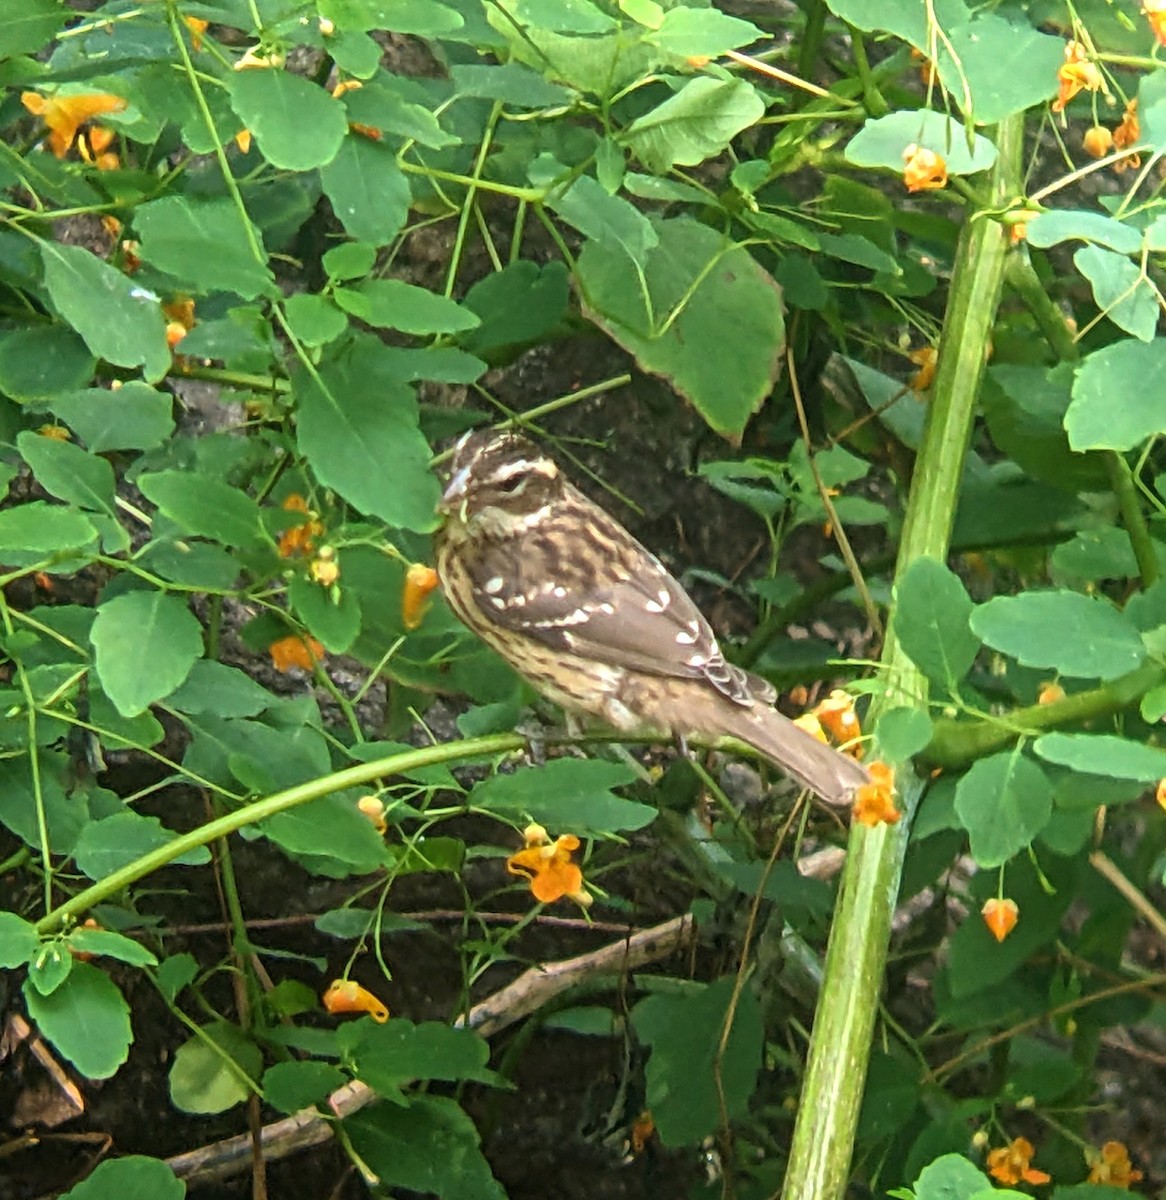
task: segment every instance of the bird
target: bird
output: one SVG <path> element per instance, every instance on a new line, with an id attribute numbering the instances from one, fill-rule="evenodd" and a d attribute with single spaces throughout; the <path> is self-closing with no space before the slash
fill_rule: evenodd
<path id="1" fill-rule="evenodd" d="M 444 519 L 435 537 L 436 570 L 446 599 L 457 617 L 545 696 L 572 714 L 594 717 L 618 732 L 674 738 L 731 736 L 747 744 L 828 803 L 845 805 L 870 777 L 863 764 L 818 740 L 772 707 L 777 693 L 770 682 L 727 661 L 709 624 L 688 594 L 657 558 L 624 527 L 570 482 L 554 459 L 516 430 L 471 430 L 458 441 L 437 511 Z"/>

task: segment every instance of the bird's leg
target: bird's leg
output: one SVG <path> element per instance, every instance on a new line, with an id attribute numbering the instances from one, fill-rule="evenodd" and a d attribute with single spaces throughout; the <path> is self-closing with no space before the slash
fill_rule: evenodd
<path id="1" fill-rule="evenodd" d="M 694 757 L 688 744 L 686 735 L 682 732 L 674 732 L 673 739 L 678 753 L 682 758 L 690 760 Z"/>

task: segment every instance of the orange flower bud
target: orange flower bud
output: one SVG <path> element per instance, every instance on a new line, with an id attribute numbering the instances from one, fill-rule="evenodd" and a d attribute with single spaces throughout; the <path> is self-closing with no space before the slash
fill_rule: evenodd
<path id="1" fill-rule="evenodd" d="M 1011 932 L 1018 922 L 1019 912 L 1017 904 L 1012 899 L 994 898 L 988 900 L 982 908 L 981 914 L 985 924 L 998 942 L 1002 942 Z"/>
<path id="2" fill-rule="evenodd" d="M 934 151 L 912 144 L 904 150 L 904 182 L 909 192 L 924 190 L 940 189 L 947 185 L 948 175 L 946 163 L 943 157 Z"/>
<path id="3" fill-rule="evenodd" d="M 209 25 L 209 20 L 191 16 L 184 16 L 183 21 L 190 31 L 192 48 L 197 52 L 202 49 L 202 39 Z"/>
<path id="4" fill-rule="evenodd" d="M 372 823 L 379 834 L 385 834 L 387 830 L 387 822 L 385 816 L 386 811 L 384 803 L 377 796 L 367 795 L 360 798 L 357 803 L 358 810 Z"/>
<path id="5" fill-rule="evenodd" d="M 1156 790 L 1156 802 L 1164 809 L 1166 809 L 1166 779 L 1161 779 L 1158 783 Z"/>
<path id="6" fill-rule="evenodd" d="M 422 563 L 412 563 L 407 570 L 402 592 L 402 621 L 406 629 L 411 630 L 418 628 L 423 620 L 427 598 L 437 588 L 439 581 L 436 571 Z"/>
<path id="7" fill-rule="evenodd" d="M 1046 705 L 1055 703 L 1065 698 L 1066 694 L 1062 686 L 1053 681 L 1046 681 L 1039 686 L 1037 705 Z"/>
<path id="8" fill-rule="evenodd" d="M 938 348 L 931 346 L 923 346 L 908 352 L 908 358 L 918 366 L 918 370 L 909 381 L 908 385 L 913 391 L 920 392 L 925 391 L 933 382 L 936 371 L 938 359 Z"/>
<path id="9" fill-rule="evenodd" d="M 309 573 L 314 581 L 324 587 L 331 587 L 337 582 L 340 576 L 340 567 L 335 557 L 335 550 L 330 546 L 324 546 L 319 549 L 318 556 L 309 564 Z"/>
<path id="10" fill-rule="evenodd" d="M 332 982 L 322 997 L 323 1006 L 332 1015 L 360 1012 L 367 1013 L 375 1022 L 384 1023 L 389 1019 L 389 1010 L 375 995 L 354 981 L 345 979 L 337 979 Z"/>
<path id="11" fill-rule="evenodd" d="M 1094 125 L 1087 130 L 1083 136 L 1082 142 L 1084 150 L 1092 157 L 1099 159 L 1104 157 L 1110 152 L 1114 145 L 1114 136 L 1107 127 L 1099 125 Z"/>

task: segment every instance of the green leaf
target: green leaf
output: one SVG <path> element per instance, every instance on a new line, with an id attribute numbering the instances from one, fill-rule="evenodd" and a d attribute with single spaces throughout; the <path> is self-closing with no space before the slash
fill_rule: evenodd
<path id="1" fill-rule="evenodd" d="M 428 1095 L 414 1095 L 407 1108 L 385 1103 L 373 1105 L 344 1120 L 344 1128 L 361 1160 L 369 1165 L 383 1186 L 439 1196 L 444 1200 L 506 1200 L 504 1191 L 493 1176 L 480 1150 L 478 1133 L 469 1116 L 452 1099 Z"/>
<path id="2" fill-rule="evenodd" d="M 1125 339 L 1097 350 L 1085 357 L 1078 367 L 1070 405 L 1064 419 L 1071 449 L 1078 451 L 1096 449 L 1129 450 L 1141 444 L 1146 438 L 1166 432 L 1166 407 L 1160 399 L 1166 386 L 1166 339 L 1157 338 L 1147 343 Z"/>
<path id="3" fill-rule="evenodd" d="M 458 144 L 459 139 L 442 128 L 432 107 L 426 107 L 407 98 L 400 80 L 386 73 L 381 73 L 362 88 L 345 94 L 343 100 L 350 123 L 366 126 L 384 134 L 409 140 L 430 149 L 439 150 Z"/>
<path id="4" fill-rule="evenodd" d="M 394 1018 L 387 1023 L 361 1022 L 342 1027 L 338 1034 L 344 1054 L 351 1060 L 356 1076 L 386 1098 L 399 1094 L 401 1087 L 413 1080 L 473 1081 L 490 1082 L 496 1078 L 488 1068 L 489 1046 L 479 1035 L 467 1029 L 457 1029 L 435 1022 L 416 1024 L 406 1019 Z"/>
<path id="5" fill-rule="evenodd" d="M 211 538 L 227 545 L 248 546 L 261 542 L 264 536 L 259 505 L 249 496 L 219 479 L 187 471 L 172 470 L 139 476 L 136 482 L 143 493 L 166 516 L 189 534 Z"/>
<path id="6" fill-rule="evenodd" d="M 923 1169 L 914 1185 L 913 1192 L 916 1200 L 970 1200 L 974 1196 L 990 1190 L 991 1186 L 989 1179 L 961 1154 L 952 1153 L 936 1159 Z"/>
<path id="7" fill-rule="evenodd" d="M 335 300 L 341 308 L 369 324 L 412 334 L 455 333 L 475 328 L 479 323 L 478 317 L 453 300 L 397 279 L 370 279 L 353 288 L 337 288 L 334 293 Z"/>
<path id="8" fill-rule="evenodd" d="M 995 597 L 977 608 L 971 616 L 971 628 L 986 644 L 1028 666 L 1055 670 L 1065 675 L 1084 678 L 1113 679 L 1139 666 L 1145 658 L 1145 647 L 1131 620 L 1105 600 L 1070 591 L 1027 592 L 1017 596 Z"/>
<path id="9" fill-rule="evenodd" d="M 90 636 L 96 652 L 95 667 L 103 689 L 123 715 L 133 717 L 172 692 L 185 680 L 195 660 L 202 656 L 202 628 L 184 602 L 172 596 L 152 590 L 124 594 L 100 604 Z"/>
<path id="10" fill-rule="evenodd" d="M 391 149 L 356 133 L 350 133 L 344 140 L 337 154 L 321 171 L 321 183 L 336 216 L 350 236 L 375 246 L 386 245 L 399 233 L 408 217 L 411 195 L 408 179 L 401 170 Z M 366 271 L 359 271 L 348 277 L 362 275 Z"/>
<path id="11" fill-rule="evenodd" d="M 399 527 L 425 531 L 436 527 L 435 508 L 441 492 L 436 477 L 429 469 L 430 450 L 418 427 L 418 407 L 412 390 L 398 381 L 375 338 L 360 337 L 339 356 L 321 365 L 317 379 L 299 375 L 295 383 L 299 406 L 297 432 L 299 450 L 309 461 L 321 485 L 333 488 L 342 498 L 361 511 Z"/>
<path id="12" fill-rule="evenodd" d="M 288 171 L 306 171 L 326 165 L 336 156 L 349 130 L 344 106 L 321 87 L 301 76 L 280 69 L 252 69 L 234 73 L 230 81 L 231 107 L 254 136 L 264 156 L 272 166 Z"/>
<path id="13" fill-rule="evenodd" d="M 0 556 L 7 565 L 25 565 L 45 556 L 82 549 L 95 541 L 97 534 L 95 528 L 83 514 L 73 509 L 50 505 L 42 501 L 32 501 L 17 508 L 0 511 Z"/>
<path id="14" fill-rule="evenodd" d="M 942 563 L 934 559 L 922 558 L 912 563 L 899 580 L 896 591 L 895 634 L 908 655 L 930 680 L 953 691 L 970 668 L 980 648 L 980 640 L 968 624 L 975 608 L 960 579 Z"/>
<path id="15" fill-rule="evenodd" d="M 73 856 L 78 868 L 93 881 L 103 879 L 141 857 L 173 841 L 177 834 L 163 826 L 158 818 L 128 810 L 97 820 L 91 820 L 84 825 L 73 849 Z M 210 861 L 209 851 L 204 847 L 198 847 L 173 860 L 180 865 L 201 865 Z"/>
<path id="16" fill-rule="evenodd" d="M 53 323 L 0 332 L 0 391 L 20 403 L 55 398 L 58 393 L 84 386 L 91 380 L 97 361 L 76 332 L 62 324 Z"/>
<path id="17" fill-rule="evenodd" d="M 960 779 L 956 790 L 955 809 L 963 827 L 968 831 L 972 855 L 979 867 L 986 869 L 998 867 L 1027 848 L 1048 823 L 1052 815 L 1053 791 L 1041 767 L 1017 752 L 1006 752 L 981 759 Z"/>
<path id="18" fill-rule="evenodd" d="M 188 952 L 182 952 L 163 959 L 156 973 L 156 983 L 163 996 L 172 1001 L 198 976 L 199 968 L 197 960 Z"/>
<path id="19" fill-rule="evenodd" d="M 249 1079 L 257 1081 L 262 1070 L 262 1052 L 237 1026 L 221 1021 L 204 1027 L 175 1051 L 169 1074 L 169 1089 L 172 1102 L 180 1111 L 201 1114 L 222 1113 L 250 1096 Z"/>
<path id="20" fill-rule="evenodd" d="M 968 147 L 967 133 L 961 122 L 938 112 L 902 110 L 884 117 L 869 119 L 846 146 L 844 156 L 848 162 L 861 167 L 883 167 L 901 176 L 904 168 L 904 151 L 912 144 L 943 156 L 949 175 L 970 174 L 990 168 L 996 160 L 996 149 L 992 142 L 978 134 L 973 135 L 972 148 Z"/>
<path id="21" fill-rule="evenodd" d="M 319 0 L 320 16 L 333 20 L 339 29 L 363 31 L 375 29 L 426 37 L 435 37 L 456 32 L 462 28 L 464 20 L 460 13 L 434 0 Z"/>
<path id="22" fill-rule="evenodd" d="M 755 88 L 742 79 L 725 80 L 702 75 L 690 80 L 674 95 L 656 108 L 633 121 L 624 131 L 621 139 L 649 171 L 663 175 L 677 165 L 694 166 L 720 153 L 738 133 L 756 123 L 765 112 L 765 104 Z"/>
<path id="23" fill-rule="evenodd" d="M 610 789 L 631 783 L 636 778 L 627 766 L 602 761 L 561 758 L 507 775 L 496 774 L 479 783 L 472 792 L 471 802 L 474 807 L 497 813 L 509 813 L 516 819 L 527 816 L 555 833 L 574 833 L 580 836 L 600 836 L 621 830 L 633 830 L 645 827 L 656 817 L 656 808 L 615 796 Z"/>
<path id="24" fill-rule="evenodd" d="M 1076 251 L 1073 261 L 1079 271 L 1089 280 L 1097 306 L 1107 318 L 1124 331 L 1146 343 L 1153 339 L 1159 312 L 1157 291 L 1144 272 L 1124 255 L 1095 246 L 1086 246 Z"/>
<path id="25" fill-rule="evenodd" d="M 56 498 L 84 509 L 116 517 L 114 471 L 108 462 L 70 443 L 26 431 L 17 436 L 17 448 L 42 487 Z"/>
<path id="26" fill-rule="evenodd" d="M 62 941 L 54 940 L 41 945 L 29 968 L 27 982 L 40 996 L 49 996 L 61 987 L 68 978 L 76 960 L 68 951 Z"/>
<path id="27" fill-rule="evenodd" d="M 722 1119 L 721 1095 L 724 1099 L 724 1115 L 731 1119 L 745 1113 L 761 1066 L 763 1039 L 762 1017 L 756 994 L 746 988 L 733 1007 L 731 1029 L 722 1055 L 720 1049 L 723 1028 L 734 997 L 734 979 L 727 976 L 705 987 L 675 995 L 656 994 L 635 1005 L 631 1019 L 638 1037 L 652 1049 L 647 1065 L 647 1101 L 662 1141 L 667 1146 L 694 1145 L 717 1128 Z"/>
<path id="28" fill-rule="evenodd" d="M 228 198 L 204 199 L 168 196 L 137 207 L 133 223 L 141 239 L 139 253 L 142 260 L 190 285 L 194 291 L 204 293 L 229 291 L 249 300 L 273 293 L 274 280 L 266 264 L 266 254 L 258 230 L 242 217 L 234 201 Z"/>
<path id="29" fill-rule="evenodd" d="M 1166 750 L 1114 735 L 1054 732 L 1041 736 L 1034 744 L 1034 751 L 1045 761 L 1068 767 L 1079 773 L 1150 783 L 1166 777 Z"/>
<path id="30" fill-rule="evenodd" d="M 938 0 L 930 11 L 907 0 L 828 0 L 827 6 L 835 15 L 864 31 L 885 31 L 896 35 L 926 53 L 930 43 L 933 20 L 946 30 L 959 27 L 969 19 L 970 13 L 963 0 Z"/>
<path id="31" fill-rule="evenodd" d="M 172 416 L 173 398 L 140 381 L 128 381 L 117 389 L 91 388 L 53 396 L 49 404 L 50 411 L 73 430 L 94 454 L 113 450 L 150 449 L 165 443 L 174 432 L 174 421 Z"/>
<path id="32" fill-rule="evenodd" d="M 212 660 L 200 659 L 194 663 L 188 676 L 181 686 L 168 697 L 167 706 L 179 712 L 194 714 L 209 712 L 225 718 L 255 716 L 277 702 L 277 698 L 240 669 Z"/>
<path id="33" fill-rule="evenodd" d="M 0 823 L 38 853 L 42 852 L 41 819 L 47 826 L 50 850 L 54 855 L 71 854 L 81 832 L 91 820 L 85 795 L 67 795 L 62 779 L 67 759 L 42 753 L 37 786 L 33 785 L 28 757 L 0 763 Z"/>
<path id="34" fill-rule="evenodd" d="M 263 821 L 259 827 L 265 835 L 292 854 L 326 856 L 342 864 L 354 873 L 368 873 L 387 863 L 387 851 L 383 840 L 369 820 L 358 811 L 352 798 L 344 795 L 329 795 L 279 813 Z"/>
<path id="35" fill-rule="evenodd" d="M 460 341 L 464 349 L 476 356 L 536 342 L 548 334 L 566 317 L 570 296 L 569 274 L 564 264 L 557 261 L 541 266 L 527 259 L 519 259 L 496 272 L 489 274 L 470 288 L 463 301 L 464 307 L 479 316 L 479 326 L 463 335 Z"/>
<path id="36" fill-rule="evenodd" d="M 662 22 L 644 37 L 645 42 L 656 46 L 668 54 L 683 58 L 696 57 L 717 58 L 729 49 L 738 49 L 766 36 L 765 32 L 750 22 L 720 12 L 712 8 L 702 9 L 686 7 L 675 7 L 664 13 Z"/>
<path id="37" fill-rule="evenodd" d="M 169 1166 L 160 1160 L 138 1155 L 130 1155 L 101 1162 L 86 1179 L 61 1196 L 59 1200 L 182 1200 L 186 1195 L 186 1184 L 177 1178 Z"/>
<path id="38" fill-rule="evenodd" d="M 511 62 L 499 65 L 458 64 L 450 66 L 449 73 L 456 92 L 460 97 L 499 100 L 511 107 L 533 109 L 567 104 L 573 99 L 571 91 L 545 79 L 542 75 L 519 62 Z"/>
<path id="39" fill-rule="evenodd" d="M 262 1083 L 265 1101 L 280 1111 L 291 1114 L 301 1109 L 325 1101 L 329 1094 L 348 1082 L 348 1077 L 338 1068 L 322 1061 L 278 1062 L 264 1073 Z"/>
<path id="40" fill-rule="evenodd" d="M 64 8 L 59 0 L 7 0 L 6 9 L 3 21 L 0 25 L 0 60 L 26 54 L 33 54 L 44 47 L 72 13 Z"/>
<path id="41" fill-rule="evenodd" d="M 875 732 L 880 757 L 889 762 L 905 762 L 923 750 L 930 741 L 933 734 L 933 723 L 925 710 L 904 706 L 899 706 L 889 710 L 879 718 Z"/>
<path id="42" fill-rule="evenodd" d="M 546 203 L 549 208 L 589 238 L 606 246 L 621 246 L 633 263 L 642 266 L 648 253 L 658 242 L 658 236 L 649 219 L 627 200 L 607 193 L 594 178 L 584 175 L 576 178 L 553 159 L 543 156 L 532 165 L 528 173 L 533 183 L 548 189 Z M 551 185 L 566 173 L 572 181 L 564 190 L 557 190 Z"/>
<path id="43" fill-rule="evenodd" d="M 691 401 L 714 431 L 735 439 L 774 386 L 784 345 L 784 325 L 779 288 L 749 253 L 706 226 L 686 219 L 655 221 L 660 243 L 649 253 L 645 271 L 647 296 L 632 281 L 628 259 L 620 249 L 589 241 L 578 259 L 578 277 L 585 296 L 585 314 L 633 354 L 642 368 L 665 378 Z"/>
<path id="44" fill-rule="evenodd" d="M 79 926 L 70 932 L 67 939 L 68 947 L 75 952 L 109 957 L 133 966 L 156 966 L 158 961 L 155 955 L 139 943 L 116 932 Z"/>
<path id="45" fill-rule="evenodd" d="M 168 371 L 172 356 L 165 337 L 165 324 L 158 297 L 84 248 L 47 241 L 40 243 L 47 290 L 55 310 L 78 332 L 94 355 L 118 366 L 130 368 L 141 366 L 148 381 L 158 380 Z"/>
<path id="46" fill-rule="evenodd" d="M 1142 243 L 1142 235 L 1137 229 L 1118 220 L 1095 211 L 1059 210 L 1047 210 L 1027 221 L 1025 227 L 1025 240 L 1037 248 L 1048 248 L 1067 240 L 1077 239 L 1107 247 L 1116 252 L 1127 255 L 1139 253 Z"/>
<path id="47" fill-rule="evenodd" d="M 326 296 L 307 293 L 298 293 L 287 298 L 284 303 L 284 313 L 292 333 L 298 339 L 310 347 L 322 346 L 336 339 L 348 328 L 348 320 Z"/>
<path id="48" fill-rule="evenodd" d="M 0 968 L 9 969 L 20 967 L 32 961 L 38 950 L 39 940 L 34 926 L 13 912 L 0 911 Z"/>
<path id="49" fill-rule="evenodd" d="M 295 575 L 288 584 L 288 597 L 292 608 L 308 628 L 309 633 L 320 641 L 329 653 L 345 653 L 351 648 L 361 629 L 361 609 L 359 599 L 353 590 L 340 587 L 337 593 L 320 585 L 304 575 Z"/>
<path id="50" fill-rule="evenodd" d="M 74 961 L 68 978 L 48 996 L 42 995 L 26 981 L 23 991 L 29 1015 L 44 1036 L 88 1079 L 110 1078 L 126 1060 L 132 1039 L 128 1005 L 118 988 L 103 971 L 89 963 Z"/>

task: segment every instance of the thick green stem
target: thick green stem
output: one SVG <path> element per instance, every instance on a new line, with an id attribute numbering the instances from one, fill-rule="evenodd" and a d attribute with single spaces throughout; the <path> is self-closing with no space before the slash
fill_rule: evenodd
<path id="1" fill-rule="evenodd" d="M 815 1019 L 806 1074 L 782 1195 L 785 1200 L 831 1200 L 845 1193 L 877 1012 L 879 994 L 910 818 L 923 785 L 899 766 L 899 790 L 905 818 L 897 825 L 854 826 L 827 952 L 823 989 Z M 972 214 L 963 228 L 957 250 L 933 396 L 907 508 L 896 571 L 900 574 L 919 557 L 945 559 L 990 335 L 1001 293 L 1008 234 L 1001 225 L 981 214 Z M 927 704 L 927 682 L 898 646 L 892 618 L 882 656 L 885 690 L 876 698 L 872 718 L 894 706 Z M 998 161 L 992 176 L 992 202 L 1001 204 L 1018 189 L 1024 121 L 1018 114 L 1002 123 L 997 130 Z"/>

